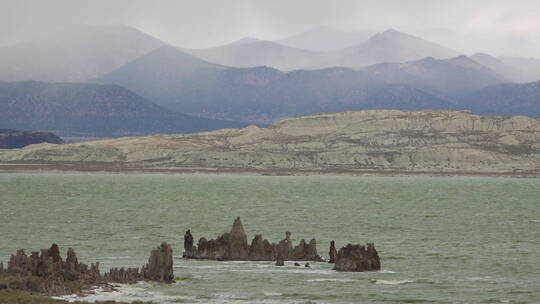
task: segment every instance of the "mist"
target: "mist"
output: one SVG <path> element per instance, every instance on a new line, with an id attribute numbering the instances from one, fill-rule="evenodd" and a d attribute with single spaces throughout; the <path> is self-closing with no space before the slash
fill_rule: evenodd
<path id="1" fill-rule="evenodd" d="M 382 31 L 392 28 L 425 38 L 468 54 L 480 51 L 495 55 L 534 56 L 540 52 L 540 1 L 524 0 L 518 4 L 509 1 L 495 0 L 467 1 L 463 0 L 449 1 L 436 0 L 430 1 L 411 0 L 407 1 L 377 0 L 354 1 L 348 0 L 306 0 L 290 1 L 284 0 L 262 1 L 258 0 L 216 1 L 205 0 L 189 1 L 102 0 L 92 1 L 56 0 L 47 1 L 31 0 L 2 0 L 0 14 L 0 46 L 5 46 L 37 37 L 82 23 L 91 25 L 122 24 L 137 28 L 175 46 L 190 48 L 203 48 L 223 44 L 248 36 L 268 40 L 278 40 L 316 27 L 325 26 L 348 31 Z"/>

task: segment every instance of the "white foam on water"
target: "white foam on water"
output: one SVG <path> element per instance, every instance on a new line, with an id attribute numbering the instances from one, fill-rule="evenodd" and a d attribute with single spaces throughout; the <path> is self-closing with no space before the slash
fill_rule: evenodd
<path id="1" fill-rule="evenodd" d="M 128 259 L 132 257 L 129 256 L 114 256 L 110 257 L 101 257 L 97 259 L 99 260 L 115 260 Z"/>
<path id="2" fill-rule="evenodd" d="M 68 302 L 72 302 L 83 301 L 92 303 L 100 301 L 112 301 L 131 302 L 135 301 L 152 302 L 166 304 L 171 304 L 178 303 L 179 300 L 182 301 L 190 300 L 195 302 L 195 298 L 187 296 L 169 296 L 165 295 L 160 292 L 149 290 L 152 286 L 151 284 L 144 282 L 140 282 L 132 285 L 120 284 L 115 286 L 115 291 L 107 291 L 102 288 L 97 288 L 91 291 L 92 293 L 84 296 L 80 296 L 75 294 L 66 296 L 54 297 L 54 299 L 64 300 Z"/>
<path id="3" fill-rule="evenodd" d="M 282 293 L 270 292 L 264 292 L 263 294 L 266 296 L 280 296 L 284 295 Z"/>
<path id="4" fill-rule="evenodd" d="M 357 282 L 361 280 L 347 279 L 329 278 L 318 278 L 316 279 L 309 279 L 305 281 L 310 282 Z"/>
<path id="5" fill-rule="evenodd" d="M 376 273 L 393 274 L 397 273 L 397 272 L 389 270 L 381 270 Z"/>
<path id="6" fill-rule="evenodd" d="M 401 285 L 411 283 L 413 283 L 413 281 L 409 280 L 380 280 L 378 279 L 374 281 L 376 284 L 389 285 Z"/>

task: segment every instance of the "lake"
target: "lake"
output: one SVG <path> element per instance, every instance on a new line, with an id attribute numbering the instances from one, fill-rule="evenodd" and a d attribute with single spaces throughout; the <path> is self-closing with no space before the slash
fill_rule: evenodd
<path id="1" fill-rule="evenodd" d="M 91 296 L 86 300 L 141 300 L 159 303 L 540 303 L 540 179 L 472 177 L 387 176 L 281 176 L 186 174 L 30 173 L 1 173 L 0 178 L 0 259 L 6 264 L 10 254 L 21 248 L 29 251 L 49 247 L 53 242 L 58 244 L 64 257 L 68 247 L 74 247 L 80 260 L 86 263 L 100 261 L 102 272 L 112 266 L 143 266 L 152 248 L 167 240 L 173 246 L 175 275 L 181 279 L 170 285 L 144 283 L 119 287 L 118 291 Z M 255 233 L 276 242 L 283 238 L 285 231 L 291 231 L 294 245 L 302 238 L 316 238 L 320 255 L 327 258 L 329 242 L 334 239 L 338 248 L 348 243 L 374 242 L 381 258 L 382 272 L 338 273 L 328 263 L 311 263 L 312 268 L 296 267 L 289 261 L 285 267 L 275 267 L 272 262 L 227 262 L 182 260 L 183 233 L 190 228 L 195 238 L 216 236 L 229 230 L 236 215 L 241 217 L 250 243 Z"/>

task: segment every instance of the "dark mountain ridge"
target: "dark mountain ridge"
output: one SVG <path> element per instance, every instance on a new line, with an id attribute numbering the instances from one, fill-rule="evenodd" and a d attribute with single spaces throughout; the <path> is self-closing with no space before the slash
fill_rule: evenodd
<path id="1" fill-rule="evenodd" d="M 498 115 L 504 115 L 508 116 L 519 115 L 523 115 L 531 117 L 540 117 L 540 81 L 535 82 L 514 84 L 502 84 L 489 86 L 467 95 L 459 100 L 460 107 L 469 109 L 479 114 Z"/>
<path id="2" fill-rule="evenodd" d="M 322 112 L 368 109 L 399 109 L 408 110 L 431 109 L 453 109 L 457 106 L 451 101 L 454 95 L 464 95 L 489 85 L 503 83 L 504 79 L 491 70 L 464 56 L 445 59 L 426 58 L 421 60 L 402 63 L 377 64 L 360 70 L 348 68 L 329 68 L 317 70 L 299 70 L 284 72 L 268 67 L 232 68 L 206 62 L 172 47 L 162 47 L 129 63 L 118 69 L 95 80 L 101 83 L 116 84 L 130 89 L 164 107 L 184 113 L 205 117 L 261 123 L 271 123 L 280 118 Z"/>
<path id="3" fill-rule="evenodd" d="M 0 129 L 0 149 L 12 149 L 21 148 L 32 144 L 47 143 L 58 144 L 62 144 L 64 141 L 54 134 L 49 132 L 27 131 L 4 129 Z"/>
<path id="4" fill-rule="evenodd" d="M 211 120 L 172 112 L 150 102 L 144 98 L 122 87 L 115 85 L 81 84 L 73 83 L 48 83 L 32 81 L 22 82 L 0 82 L 0 128 L 42 130 L 52 131 L 61 136 L 88 136 L 109 137 L 163 133 L 188 133 L 212 130 L 221 128 L 246 126 L 244 123 Z"/>

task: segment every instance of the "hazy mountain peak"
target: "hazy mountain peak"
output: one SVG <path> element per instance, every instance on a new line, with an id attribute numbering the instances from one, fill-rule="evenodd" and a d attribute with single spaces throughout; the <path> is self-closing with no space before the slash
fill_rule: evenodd
<path id="1" fill-rule="evenodd" d="M 381 33 L 381 35 L 388 36 L 411 36 L 409 35 L 399 31 L 392 28 L 391 28 Z"/>
<path id="2" fill-rule="evenodd" d="M 19 80 L 38 80 L 62 82 L 76 82 L 85 81 L 111 71 L 132 60 L 155 49 L 163 44 L 163 42 L 136 29 L 122 25 L 109 25 L 103 26 L 77 25 L 56 33 L 33 40 L 0 49 L 0 80 L 14 81 Z"/>
<path id="3" fill-rule="evenodd" d="M 157 73 L 160 69 L 163 72 L 177 69 L 176 73 L 182 73 L 190 70 L 202 68 L 221 68 L 222 66 L 202 60 L 173 46 L 168 45 L 164 45 L 130 62 L 125 65 L 101 78 L 102 79 L 109 79 L 112 75 L 113 79 L 115 74 L 123 70 L 127 70 L 123 72 L 125 73 L 130 70 L 139 71 L 143 71 L 149 67 L 159 70 L 152 71 Z"/>
<path id="4" fill-rule="evenodd" d="M 485 69 L 489 69 L 489 68 L 464 55 L 460 55 L 449 59 L 448 62 L 457 65 L 468 68 Z"/>
<path id="5" fill-rule="evenodd" d="M 260 39 L 253 37 L 245 37 L 238 40 L 232 42 L 228 45 L 239 45 L 248 44 L 256 42 L 261 41 Z"/>
<path id="6" fill-rule="evenodd" d="M 478 52 L 480 53 L 476 53 L 470 56 L 470 57 L 474 59 L 475 58 L 481 58 L 492 59 L 497 60 L 496 58 L 486 53 L 484 53 Z"/>
<path id="7" fill-rule="evenodd" d="M 404 43 L 432 43 L 418 37 L 392 29 L 387 30 L 376 34 L 371 37 L 367 42 L 374 42 L 372 43 L 381 42 Z"/>
<path id="8" fill-rule="evenodd" d="M 325 52 L 330 51 L 335 51 L 353 46 L 366 41 L 373 33 L 373 31 L 345 31 L 326 26 L 320 26 L 288 37 L 277 41 L 279 43 L 291 47 L 313 51 Z"/>
<path id="9" fill-rule="evenodd" d="M 258 39 L 250 42 L 238 43 L 234 43 L 216 47 L 203 49 L 186 49 L 185 51 L 201 59 L 226 66 L 235 67 L 245 67 L 268 66 L 283 70 L 288 70 L 309 67 L 318 63 L 318 54 L 313 52 L 284 45 L 271 41 Z"/>

